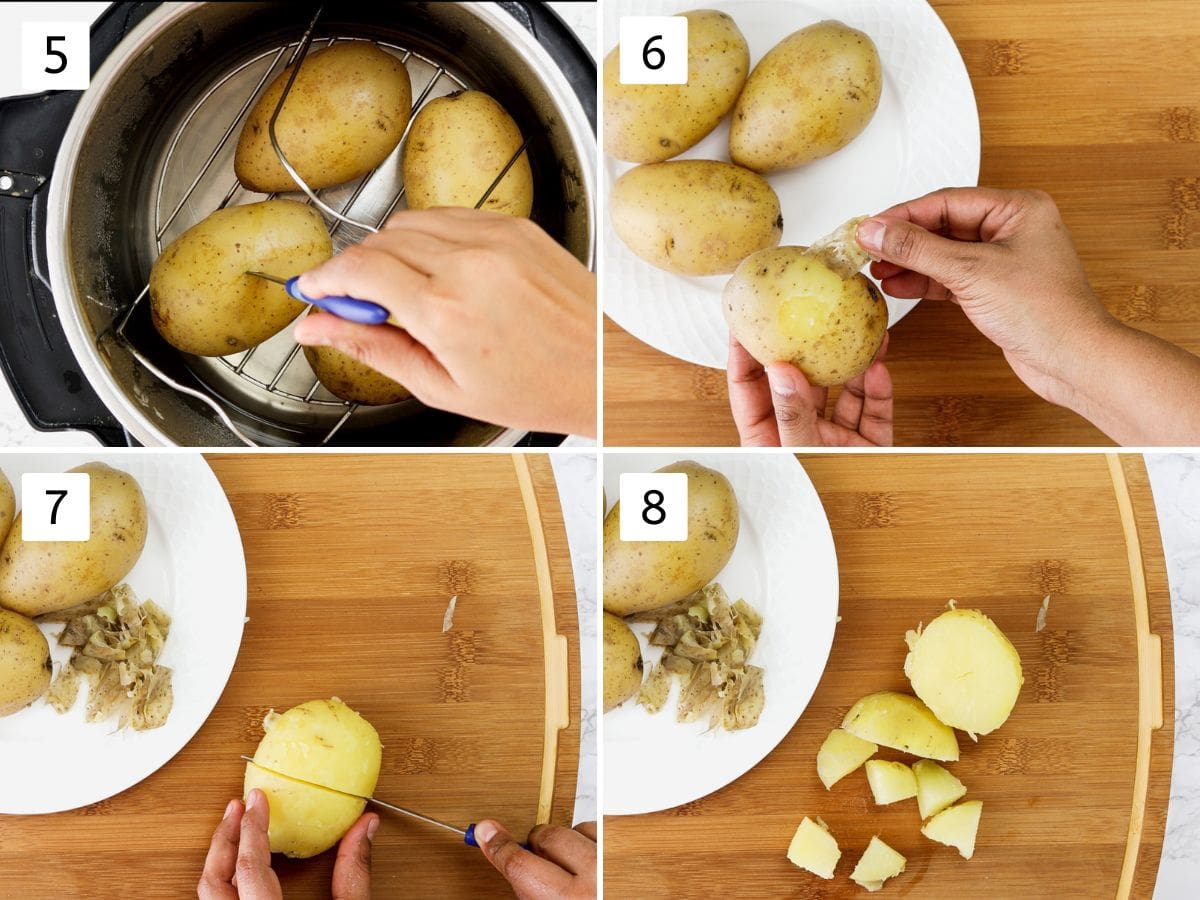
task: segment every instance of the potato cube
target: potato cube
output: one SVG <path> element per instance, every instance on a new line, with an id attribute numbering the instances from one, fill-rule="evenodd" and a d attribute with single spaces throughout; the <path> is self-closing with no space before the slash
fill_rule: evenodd
<path id="1" fill-rule="evenodd" d="M 851 879 L 869 892 L 875 892 L 881 889 L 885 881 L 903 872 L 906 864 L 906 858 L 884 842 L 877 836 L 873 836 L 866 850 L 851 874 Z"/>
<path id="2" fill-rule="evenodd" d="M 877 745 L 840 729 L 834 729 L 826 738 L 817 754 L 817 771 L 822 782 L 828 790 L 844 777 L 857 769 L 878 750 Z"/>
<path id="3" fill-rule="evenodd" d="M 919 760 L 912 766 L 916 780 L 918 805 L 920 815 L 923 820 L 935 815 L 951 805 L 966 793 L 966 788 L 961 781 L 943 767 L 929 760 Z"/>
<path id="4" fill-rule="evenodd" d="M 917 796 L 917 782 L 912 769 L 905 763 L 879 760 L 869 760 L 866 764 L 866 774 L 876 805 L 886 805 Z"/>
<path id="5" fill-rule="evenodd" d="M 964 859 L 969 859 L 973 856 L 977 832 L 982 810 L 982 801 L 967 801 L 944 810 L 936 815 L 922 827 L 922 834 L 933 840 L 956 848 Z"/>
<path id="6" fill-rule="evenodd" d="M 827 880 L 832 878 L 841 853 L 836 841 L 823 824 L 806 816 L 799 825 L 790 843 L 787 855 L 789 860 L 795 865 Z"/>

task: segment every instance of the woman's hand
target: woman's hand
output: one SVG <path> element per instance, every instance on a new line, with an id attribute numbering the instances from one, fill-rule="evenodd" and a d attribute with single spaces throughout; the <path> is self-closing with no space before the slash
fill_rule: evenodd
<path id="1" fill-rule="evenodd" d="M 537 826 L 530 833 L 528 839 L 530 850 L 523 849 L 503 826 L 492 820 L 483 820 L 475 826 L 475 836 L 484 854 L 509 882 L 518 900 L 595 900 L 597 893 L 597 847 L 595 822 L 582 823 L 573 829 L 555 826 Z"/>

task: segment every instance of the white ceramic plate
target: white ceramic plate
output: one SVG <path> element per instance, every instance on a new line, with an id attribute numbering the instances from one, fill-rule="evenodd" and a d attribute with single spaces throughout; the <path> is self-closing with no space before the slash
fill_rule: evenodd
<path id="1" fill-rule="evenodd" d="M 605 53 L 615 45 L 621 15 L 672 14 L 701 6 L 725 11 L 733 16 L 749 43 L 752 66 L 786 35 L 823 19 L 838 19 L 870 35 L 880 51 L 885 77 L 880 105 L 868 128 L 843 150 L 801 168 L 766 176 L 780 198 L 784 220 L 783 245 L 807 245 L 854 216 L 870 214 L 946 186 L 976 186 L 979 174 L 980 137 L 977 107 L 967 71 L 953 39 L 926 0 L 722 0 L 709 4 L 680 0 L 660 2 L 621 0 L 604 4 Z M 664 272 L 637 258 L 617 237 L 606 212 L 604 234 L 605 312 L 631 334 L 661 351 L 692 363 L 723 369 L 727 364 L 728 330 L 721 311 L 720 294 L 729 276 L 685 277 Z M 712 134 L 679 158 L 728 160 L 728 117 Z M 632 165 L 605 157 L 604 192 Z M 888 299 L 891 325 L 911 310 L 917 301 Z"/>
<path id="2" fill-rule="evenodd" d="M 764 615 L 763 630 L 751 662 L 764 668 L 766 703 L 757 726 L 740 732 L 708 731 L 707 720 L 681 725 L 674 718 L 680 688 L 676 679 L 666 706 L 654 716 L 631 700 L 604 716 L 604 814 L 613 815 L 646 813 L 678 806 L 717 791 L 754 767 L 788 734 L 808 704 L 824 670 L 832 644 L 838 612 L 838 570 L 832 534 L 819 497 L 799 462 L 791 455 L 779 453 L 723 454 L 607 454 L 604 460 L 605 496 L 616 501 L 621 472 L 650 472 L 685 457 L 722 472 L 733 485 L 740 507 L 740 534 L 732 559 L 716 579 L 734 599 L 742 597 Z M 651 625 L 633 625 L 641 641 L 647 670 L 661 656 L 661 649 L 647 646 Z"/>
<path id="3" fill-rule="evenodd" d="M 0 465 L 20 496 L 20 474 L 27 472 L 60 472 L 91 460 L 100 460 L 134 475 L 144 491 L 149 514 L 148 536 L 143 554 L 126 580 L 141 600 L 153 599 L 173 617 L 172 627 L 160 661 L 173 669 L 174 706 L 165 725 L 153 731 L 114 733 L 115 720 L 89 725 L 84 718 L 86 689 L 82 689 L 73 709 L 60 716 L 43 701 L 0 720 L 0 814 L 52 813 L 85 806 L 110 797 L 147 778 L 180 751 L 208 718 L 228 680 L 241 643 L 247 596 L 246 568 L 238 526 L 220 483 L 200 454 L 93 453 L 83 454 L 0 454 Z M 62 625 L 44 625 L 57 669 L 71 654 L 54 640 Z"/>

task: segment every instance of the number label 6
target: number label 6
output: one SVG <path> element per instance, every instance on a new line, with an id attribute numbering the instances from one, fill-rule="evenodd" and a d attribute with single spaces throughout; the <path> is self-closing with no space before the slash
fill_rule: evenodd
<path id="1" fill-rule="evenodd" d="M 625 16 L 620 18 L 619 35 L 619 79 L 622 84 L 686 84 L 688 76 L 688 20 L 681 16 Z"/>

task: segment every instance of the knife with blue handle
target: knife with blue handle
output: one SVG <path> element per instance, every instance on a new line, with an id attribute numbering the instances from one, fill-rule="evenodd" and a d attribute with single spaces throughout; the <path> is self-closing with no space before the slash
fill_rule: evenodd
<path id="1" fill-rule="evenodd" d="M 302 293 L 298 286 L 298 276 L 287 279 L 281 278 L 257 271 L 250 271 L 245 274 L 265 279 L 284 286 L 286 292 L 294 299 L 317 307 L 345 320 L 366 325 L 377 325 L 385 323 L 389 317 L 389 311 L 380 304 L 347 296 L 329 296 L 321 298 L 313 298 Z"/>

